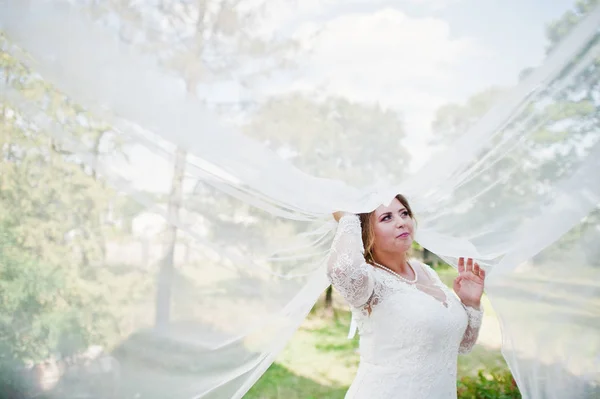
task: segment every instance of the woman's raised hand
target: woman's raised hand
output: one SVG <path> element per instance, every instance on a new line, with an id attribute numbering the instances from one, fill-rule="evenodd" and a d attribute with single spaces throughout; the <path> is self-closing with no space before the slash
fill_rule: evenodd
<path id="1" fill-rule="evenodd" d="M 458 262 L 458 268 L 459 276 L 454 281 L 453 288 L 464 305 L 479 309 L 481 297 L 483 293 L 485 277 L 485 270 L 481 268 L 472 258 L 468 258 L 465 266 L 465 258 L 461 257 Z"/>

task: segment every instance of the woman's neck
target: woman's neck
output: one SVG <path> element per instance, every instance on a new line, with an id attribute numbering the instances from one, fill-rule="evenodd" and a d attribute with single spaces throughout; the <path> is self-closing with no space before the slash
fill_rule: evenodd
<path id="1" fill-rule="evenodd" d="M 393 253 L 375 254 L 375 262 L 380 264 L 386 267 L 399 274 L 404 275 L 412 275 L 413 273 L 408 264 L 408 256 L 406 252 L 402 253 Z"/>

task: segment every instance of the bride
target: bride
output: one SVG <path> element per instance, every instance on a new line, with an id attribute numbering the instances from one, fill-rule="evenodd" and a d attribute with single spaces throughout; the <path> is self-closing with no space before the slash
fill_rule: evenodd
<path id="1" fill-rule="evenodd" d="M 334 213 L 334 217 L 339 223 L 328 264 L 328 279 L 349 304 L 360 335 L 360 363 L 357 374 L 345 398 L 361 399 L 424 398 L 430 399 L 456 398 L 457 357 L 459 353 L 468 353 L 476 342 L 482 318 L 480 302 L 484 287 L 485 271 L 470 259 L 460 258 L 458 263 L 459 273 L 453 284 L 454 294 L 443 284 L 434 270 L 420 262 L 407 258 L 413 239 L 415 218 L 405 196 L 397 195 L 388 206 L 381 205 L 374 212 L 357 215 L 339 212 Z"/>

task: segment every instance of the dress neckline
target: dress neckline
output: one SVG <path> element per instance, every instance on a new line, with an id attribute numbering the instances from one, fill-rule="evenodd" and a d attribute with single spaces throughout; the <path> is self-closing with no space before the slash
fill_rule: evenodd
<path id="1" fill-rule="evenodd" d="M 420 262 L 416 262 L 419 268 L 422 272 L 421 274 L 427 275 L 427 277 L 431 283 L 427 285 L 417 283 L 411 283 L 399 278 L 393 274 L 382 268 L 377 268 L 383 271 L 387 275 L 393 277 L 397 281 L 409 286 L 433 299 L 437 302 L 442 304 L 445 308 L 449 308 L 449 299 L 447 294 L 442 287 L 440 287 L 436 279 L 429 270 L 426 269 Z M 411 260 L 407 260 L 408 263 L 417 277 L 417 268 Z M 434 296 L 434 292 L 441 296 Z M 418 277 L 416 281 L 419 281 Z M 440 297 L 443 296 L 443 299 Z"/>

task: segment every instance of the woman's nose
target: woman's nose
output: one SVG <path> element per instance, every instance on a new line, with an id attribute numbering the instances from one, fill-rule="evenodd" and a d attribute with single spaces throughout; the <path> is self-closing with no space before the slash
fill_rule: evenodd
<path id="1" fill-rule="evenodd" d="M 403 218 L 399 217 L 397 217 L 396 221 L 396 225 L 397 227 L 401 227 L 403 226 L 405 222 Z"/>

